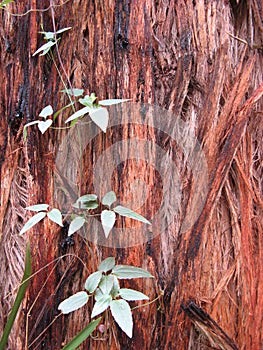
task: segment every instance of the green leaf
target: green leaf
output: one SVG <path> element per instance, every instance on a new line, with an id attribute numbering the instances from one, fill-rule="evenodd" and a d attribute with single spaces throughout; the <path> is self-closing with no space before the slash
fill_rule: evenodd
<path id="1" fill-rule="evenodd" d="M 47 204 L 37 204 L 35 205 L 26 207 L 25 209 L 32 211 L 36 211 L 37 212 L 42 211 L 46 211 L 48 209 L 49 205 Z"/>
<path id="2" fill-rule="evenodd" d="M 139 214 L 130 209 L 120 205 L 112 209 L 115 211 L 115 212 L 122 216 L 130 218 L 147 224 L 151 224 L 148 220 Z"/>
<path id="3" fill-rule="evenodd" d="M 120 296 L 124 299 L 128 301 L 143 300 L 149 300 L 149 297 L 142 293 L 138 291 L 131 289 L 125 288 L 121 288 L 119 291 Z"/>
<path id="4" fill-rule="evenodd" d="M 84 90 L 82 89 L 73 88 L 72 90 L 70 89 L 65 89 L 61 91 L 61 92 L 77 97 L 82 96 L 84 92 Z"/>
<path id="5" fill-rule="evenodd" d="M 92 312 L 91 317 L 92 318 L 98 315 L 106 310 L 110 304 L 110 303 L 112 299 L 110 295 L 103 295 L 102 297 L 98 299 L 99 300 L 95 302 Z"/>
<path id="6" fill-rule="evenodd" d="M 60 29 L 56 31 L 56 34 L 60 34 L 73 28 L 71 27 L 67 27 Z"/>
<path id="7" fill-rule="evenodd" d="M 103 294 L 107 294 L 108 295 L 110 294 L 113 287 L 114 280 L 114 276 L 112 275 L 108 275 L 106 276 L 102 276 L 102 278 L 100 282 L 98 287 L 99 287 Z"/>
<path id="8" fill-rule="evenodd" d="M 102 273 L 101 271 L 97 271 L 93 273 L 87 278 L 87 279 L 85 283 L 85 289 L 92 293 L 95 291 L 99 284 L 102 277 Z"/>
<path id="9" fill-rule="evenodd" d="M 117 199 L 116 195 L 114 191 L 109 191 L 111 192 L 106 193 L 102 200 L 102 204 L 107 206 L 110 207 Z"/>
<path id="10" fill-rule="evenodd" d="M 69 227 L 68 236 L 70 236 L 81 228 L 85 223 L 85 218 L 81 216 L 78 216 L 74 218 L 72 222 L 71 222 Z"/>
<path id="11" fill-rule="evenodd" d="M 24 125 L 23 131 L 23 135 L 24 141 L 26 141 L 27 133 L 27 127 L 31 126 L 32 125 L 37 124 L 39 123 L 38 119 L 37 121 L 30 122 Z"/>
<path id="12" fill-rule="evenodd" d="M 39 116 L 45 118 L 46 120 L 46 117 L 52 115 L 53 113 L 53 109 L 51 105 L 49 105 L 44 108 L 42 110 L 39 115 Z"/>
<path id="13" fill-rule="evenodd" d="M 44 35 L 44 39 L 47 40 L 54 40 L 55 38 L 54 32 L 48 32 L 40 31 L 39 33 L 43 34 Z"/>
<path id="14" fill-rule="evenodd" d="M 74 208 L 79 209 L 95 209 L 98 207 L 97 196 L 94 194 L 86 194 L 88 195 L 84 195 L 78 198 L 77 200 L 73 205 Z"/>
<path id="15" fill-rule="evenodd" d="M 110 304 L 110 309 L 113 317 L 116 322 L 123 331 L 124 332 L 128 335 L 128 337 L 132 338 L 133 324 L 132 315 L 131 310 L 129 304 L 124 300 L 121 299 L 117 300 L 112 300 Z"/>
<path id="16" fill-rule="evenodd" d="M 46 212 L 39 212 L 29 219 L 25 225 L 24 225 L 19 234 L 20 235 L 24 234 L 24 233 L 30 229 L 40 221 L 46 216 Z"/>
<path id="17" fill-rule="evenodd" d="M 4 7 L 8 4 L 12 2 L 14 2 L 14 0 L 3 0 L 0 4 L 0 8 L 3 7 Z"/>
<path id="18" fill-rule="evenodd" d="M 10 313 L 3 332 L 0 342 L 0 350 L 4 350 L 6 348 L 6 344 L 11 330 L 13 326 L 15 319 L 21 304 L 23 300 L 29 283 L 29 279 L 31 275 L 32 271 L 31 257 L 30 252 L 30 245 L 28 244 L 27 243 L 25 261 L 25 265 L 23 277 L 19 288 L 17 294 L 15 301 Z"/>
<path id="19" fill-rule="evenodd" d="M 102 291 L 98 288 L 95 290 L 94 297 L 95 297 L 95 301 L 98 301 L 103 295 Z"/>
<path id="20" fill-rule="evenodd" d="M 50 50 L 50 48 L 56 44 L 56 42 L 52 41 L 48 41 L 48 42 L 41 46 L 32 56 L 34 56 L 41 52 L 42 50 L 43 52 L 44 53 L 47 49 L 48 51 L 46 53 Z"/>
<path id="21" fill-rule="evenodd" d="M 93 93 L 89 96 L 90 95 L 85 95 L 85 97 L 84 98 L 80 98 L 79 101 L 79 103 L 83 104 L 82 105 L 91 107 L 93 105 L 97 98 L 95 94 Z"/>
<path id="22" fill-rule="evenodd" d="M 67 123 L 80 117 L 81 117 L 90 112 L 93 111 L 93 108 L 89 107 L 85 107 L 81 109 L 76 112 L 68 118 L 65 122 L 66 123 Z"/>
<path id="23" fill-rule="evenodd" d="M 63 227 L 62 219 L 62 215 L 60 211 L 59 210 L 54 208 L 55 209 L 53 209 L 49 212 L 47 214 L 48 218 L 55 223 L 56 223 L 62 227 Z"/>
<path id="24" fill-rule="evenodd" d="M 112 274 L 116 275 L 119 279 L 125 279 L 138 278 L 142 278 L 146 277 L 153 278 L 153 276 L 147 271 L 141 268 L 136 267 L 127 265 L 116 265 L 112 270 Z"/>
<path id="25" fill-rule="evenodd" d="M 103 210 L 101 214 L 101 221 L 105 235 L 106 238 L 108 238 L 109 234 L 115 223 L 116 218 L 116 214 L 112 211 L 107 210 Z"/>
<path id="26" fill-rule="evenodd" d="M 50 119 L 49 119 L 45 121 L 39 121 L 38 123 L 38 127 L 42 134 L 44 134 L 47 129 L 52 125 L 53 121 Z"/>
<path id="27" fill-rule="evenodd" d="M 106 273 L 107 272 L 111 270 L 112 270 L 112 269 L 115 265 L 115 258 L 113 257 L 109 257 L 107 258 L 101 262 L 98 268 L 98 270 Z"/>
<path id="28" fill-rule="evenodd" d="M 106 108 L 95 108 L 97 109 L 92 109 L 89 113 L 91 120 L 105 133 L 106 133 L 107 125 L 108 127 L 109 116 L 108 112 Z"/>
<path id="29" fill-rule="evenodd" d="M 117 104 L 129 101 L 131 101 L 131 99 L 105 99 L 107 100 L 103 100 L 99 101 L 99 104 L 104 106 L 108 106 Z"/>
<path id="30" fill-rule="evenodd" d="M 76 310 L 80 308 L 86 304 L 89 298 L 89 296 L 86 292 L 82 291 L 80 291 L 66 299 L 62 302 L 59 304 L 58 309 L 59 310 L 64 314 L 67 314 Z"/>
<path id="31" fill-rule="evenodd" d="M 113 286 L 112 291 L 111 289 L 111 294 L 114 299 L 119 293 L 120 287 L 118 279 L 116 276 L 112 276 L 114 277 Z"/>
<path id="32" fill-rule="evenodd" d="M 101 320 L 101 317 L 89 323 L 87 327 L 86 327 L 75 337 L 65 346 L 61 349 L 64 350 L 74 350 L 83 342 L 89 337 L 96 328 Z"/>

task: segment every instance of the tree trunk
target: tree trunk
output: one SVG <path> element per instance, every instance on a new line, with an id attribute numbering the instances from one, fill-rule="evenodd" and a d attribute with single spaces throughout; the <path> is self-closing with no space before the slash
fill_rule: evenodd
<path id="1" fill-rule="evenodd" d="M 62 300 L 83 288 L 87 276 L 95 270 L 101 260 L 114 255 L 118 263 L 143 267 L 153 274 L 155 279 L 135 280 L 124 285 L 140 290 L 152 299 L 160 296 L 156 303 L 133 310 L 134 332 L 131 340 L 115 325 L 105 340 L 89 338 L 80 349 L 262 349 L 263 306 L 262 237 L 262 177 L 263 146 L 262 99 L 263 89 L 262 78 L 263 22 L 262 6 L 260 0 L 242 1 L 173 1 L 133 0 L 48 2 L 44 0 L 25 0 L 9 4 L 1 13 L 1 105 L 0 161 L 1 167 L 0 247 L 1 305 L 0 325 L 4 326 L 23 272 L 23 261 L 26 241 L 30 241 L 34 273 L 26 298 L 9 340 L 8 349 L 60 349 L 90 321 L 90 306 L 59 318 L 57 307 Z M 36 119 L 44 106 L 51 104 L 56 111 L 68 103 L 66 95 L 60 92 L 64 87 L 50 58 L 31 55 L 44 43 L 40 30 L 53 31 L 52 11 L 57 29 L 72 27 L 70 31 L 63 33 L 59 48 L 65 71 L 73 87 L 85 89 L 85 95 L 94 92 L 100 99 L 115 98 L 130 98 L 132 102 L 110 109 L 110 125 L 105 135 L 93 126 L 78 131 L 87 141 L 80 161 L 83 171 L 74 168 L 76 139 L 78 127 L 69 131 L 51 129 L 42 136 L 36 126 L 29 127 L 27 140 L 23 142 L 23 125 Z M 26 206 L 43 202 L 57 208 L 62 204 L 59 180 L 64 187 L 71 181 L 63 182 L 63 175 L 76 182 L 82 194 L 98 191 L 100 196 L 110 187 L 117 193 L 119 201 L 139 212 L 153 222 L 152 226 L 140 225 L 130 220 L 117 220 L 116 229 L 107 240 L 103 239 L 98 221 L 90 222 L 87 237 L 75 234 L 73 246 L 66 239 L 68 226 L 60 228 L 46 219 L 21 237 L 17 234 L 29 217 Z M 54 125 L 62 128 L 69 113 L 60 113 Z M 55 61 L 67 82 L 57 54 L 54 50 Z"/>

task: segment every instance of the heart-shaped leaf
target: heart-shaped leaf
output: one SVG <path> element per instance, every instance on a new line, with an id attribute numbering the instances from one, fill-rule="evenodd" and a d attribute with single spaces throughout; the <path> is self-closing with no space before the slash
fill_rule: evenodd
<path id="1" fill-rule="evenodd" d="M 95 124 L 104 132 L 106 133 L 107 125 L 108 127 L 109 116 L 108 112 L 106 108 L 95 108 L 90 111 L 89 113 L 90 117 Z"/>
<path id="2" fill-rule="evenodd" d="M 50 119 L 49 119 L 45 121 L 39 121 L 38 123 L 38 127 L 42 134 L 44 134 L 47 129 L 52 125 L 53 121 Z"/>
<path id="3" fill-rule="evenodd" d="M 63 227 L 62 219 L 62 215 L 60 211 L 59 210 L 54 208 L 55 209 L 53 209 L 49 212 L 47 214 L 48 218 L 52 221 L 56 223 L 62 227 Z"/>
<path id="4" fill-rule="evenodd" d="M 84 218 L 81 216 L 77 216 L 70 224 L 68 234 L 68 236 L 70 236 L 81 228 L 85 223 L 85 218 Z"/>
<path id="5" fill-rule="evenodd" d="M 49 105 L 44 108 L 42 110 L 39 115 L 39 116 L 45 118 L 46 120 L 46 117 L 52 115 L 53 113 L 53 109 L 51 105 Z"/>
<path id="6" fill-rule="evenodd" d="M 101 214 L 101 220 L 103 228 L 105 235 L 106 239 L 109 235 L 109 234 L 115 223 L 116 218 L 116 214 L 112 211 L 108 210 L 103 210 Z"/>

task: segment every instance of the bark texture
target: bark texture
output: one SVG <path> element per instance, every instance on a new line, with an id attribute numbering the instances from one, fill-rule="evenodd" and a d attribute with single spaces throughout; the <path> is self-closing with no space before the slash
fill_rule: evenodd
<path id="1" fill-rule="evenodd" d="M 135 265 L 149 270 L 156 278 L 152 280 L 130 282 L 130 286 L 147 294 L 153 299 L 163 290 L 163 296 L 156 303 L 134 310 L 134 337 L 130 340 L 115 326 L 106 340 L 88 339 L 80 349 L 224 349 L 263 349 L 263 274 L 262 266 L 263 238 L 262 163 L 263 157 L 262 86 L 263 13 L 261 0 L 238 1 L 168 0 L 93 1 L 83 0 L 50 3 L 45 0 L 23 0 L 8 5 L 5 11 L 0 12 L 1 55 L 0 74 L 2 78 L 0 111 L 1 191 L 0 224 L 0 287 L 1 303 L 0 326 L 4 325 L 23 271 L 23 262 L 26 240 L 30 240 L 34 270 L 36 274 L 32 280 L 26 299 L 10 338 L 8 349 L 59 349 L 89 322 L 90 308 L 80 310 L 69 316 L 58 317 L 57 307 L 60 301 L 82 288 L 87 275 L 94 271 L 100 261 L 110 255 L 116 256 L 118 263 Z M 184 139 L 195 133 L 202 145 L 208 165 L 208 183 L 206 202 L 195 224 L 182 234 L 181 226 L 190 209 L 193 198 L 195 179 L 179 146 L 165 134 L 155 129 L 128 125 L 112 127 L 108 132 L 95 138 L 83 156 L 84 173 L 79 181 L 83 195 L 94 190 L 92 171 L 99 156 L 115 142 L 136 136 L 143 140 L 153 140 L 155 144 L 171 154 L 177 165 L 178 174 L 184 189 L 176 217 L 161 234 L 151 238 L 149 230 L 141 233 L 150 235 L 148 242 L 131 247 L 114 249 L 95 244 L 76 235 L 73 247 L 66 243 L 67 230 L 45 220 L 22 238 L 17 234 L 29 217 L 25 206 L 40 203 L 48 203 L 55 207 L 57 198 L 54 194 L 55 162 L 57 151 L 66 134 L 65 130 L 50 130 L 42 136 L 35 126 L 29 129 L 27 141 L 23 142 L 22 133 L 24 124 L 36 119 L 43 106 L 51 104 L 56 111 L 66 103 L 66 97 L 60 91 L 63 87 L 52 61 L 48 57 L 31 56 L 44 42 L 39 32 L 42 24 L 46 31 L 53 31 L 52 7 L 57 29 L 71 26 L 72 30 L 62 35 L 59 50 L 67 74 L 73 86 L 85 89 L 85 93 L 95 92 L 100 99 L 113 98 L 130 98 L 134 101 L 159 105 L 172 113 L 166 125 L 173 125 L 179 116 L 188 126 L 184 132 Z M 161 197 L 171 198 L 177 194 L 172 171 L 167 167 L 165 180 L 172 184 L 166 194 L 156 191 L 160 182 L 159 174 L 147 162 L 130 159 L 122 163 L 112 176 L 112 186 L 121 198 L 130 198 L 130 204 L 137 210 L 138 198 L 145 197 L 145 188 L 138 189 L 134 196 L 130 184 L 139 176 L 146 184 L 149 197 L 140 209 L 142 215 L 151 218 L 161 202 Z M 141 153 L 145 152 L 154 165 L 154 151 L 140 149 Z M 168 199 L 165 220 L 169 221 L 169 216 L 173 212 Z M 64 126 L 65 113 L 56 120 L 56 126 Z M 127 150 L 120 148 L 120 153 L 124 154 Z M 11 15 L 27 13 L 22 16 Z M 58 65 L 58 56 L 54 53 Z"/>

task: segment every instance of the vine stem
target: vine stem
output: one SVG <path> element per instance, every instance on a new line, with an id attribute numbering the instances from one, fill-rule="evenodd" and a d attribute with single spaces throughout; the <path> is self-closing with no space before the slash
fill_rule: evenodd
<path id="1" fill-rule="evenodd" d="M 74 101 L 76 104 L 76 100 L 75 97 L 73 93 L 73 88 L 67 73 L 65 69 L 64 65 L 62 61 L 58 46 L 56 33 L 56 29 L 55 18 L 54 10 L 55 4 L 54 6 L 53 0 L 50 0 L 50 6 L 52 21 L 53 28 L 54 34 L 55 44 L 58 58 L 60 65 L 68 83 L 70 89 L 72 93 Z M 68 93 L 69 97 L 71 103 L 72 101 L 72 99 L 70 95 Z"/>

